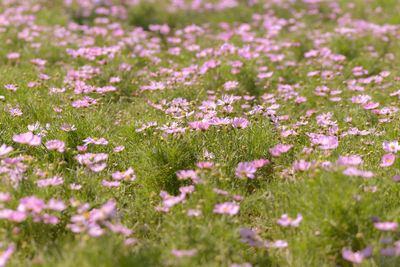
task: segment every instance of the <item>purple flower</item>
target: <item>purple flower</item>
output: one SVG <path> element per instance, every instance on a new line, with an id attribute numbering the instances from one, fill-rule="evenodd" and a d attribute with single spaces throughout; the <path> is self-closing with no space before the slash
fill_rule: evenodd
<path id="1" fill-rule="evenodd" d="M 379 165 L 382 167 L 386 167 L 390 166 L 394 163 L 395 159 L 395 155 L 393 154 L 385 154 L 382 158 L 382 163 Z"/>
<path id="2" fill-rule="evenodd" d="M 39 188 L 40 187 L 54 186 L 58 185 L 63 184 L 64 181 L 63 181 L 62 177 L 60 177 L 54 176 L 56 177 L 40 180 L 35 181 L 35 182 Z"/>
<path id="3" fill-rule="evenodd" d="M 338 145 L 338 141 L 337 137 L 333 136 L 323 136 L 319 141 L 320 146 L 319 147 L 319 148 L 324 150 L 331 149 L 335 149 Z"/>
<path id="4" fill-rule="evenodd" d="M 312 162 L 308 162 L 303 159 L 302 159 L 298 162 L 299 161 L 295 161 L 293 164 L 293 168 L 296 172 L 298 170 L 302 171 L 305 171 L 311 168 L 313 164 Z"/>
<path id="5" fill-rule="evenodd" d="M 361 263 L 363 261 L 364 257 L 362 253 L 358 251 L 357 252 L 353 252 L 344 248 L 342 250 L 342 256 L 345 260 L 356 263 Z"/>
<path id="6" fill-rule="evenodd" d="M 280 219 L 277 220 L 277 223 L 285 227 L 291 225 L 289 226 L 298 227 L 300 223 L 303 219 L 303 216 L 300 214 L 298 214 L 296 219 L 292 219 L 292 218 L 287 215 L 289 214 L 283 214 Z"/>
<path id="7" fill-rule="evenodd" d="M 13 141 L 17 143 L 26 144 L 34 146 L 39 146 L 41 143 L 41 137 L 37 136 L 30 132 L 29 132 L 13 136 Z"/>
<path id="8" fill-rule="evenodd" d="M 277 145 L 271 149 L 270 150 L 271 155 L 277 157 L 278 157 L 283 153 L 285 153 L 291 149 L 292 145 L 288 145 L 281 144 Z"/>
<path id="9" fill-rule="evenodd" d="M 188 257 L 193 256 L 197 254 L 197 249 L 193 249 L 189 250 L 172 250 L 171 253 L 176 256 L 179 257 L 188 256 L 190 256 Z"/>
<path id="10" fill-rule="evenodd" d="M 65 148 L 65 143 L 63 141 L 59 140 L 51 140 L 47 142 L 46 143 L 46 148 L 50 150 L 56 150 L 61 153 L 64 152 Z"/>
<path id="11" fill-rule="evenodd" d="M 123 146 L 118 146 L 114 148 L 114 152 L 116 152 L 116 153 L 124 150 L 126 148 Z"/>
<path id="12" fill-rule="evenodd" d="M 202 211 L 200 210 L 189 209 L 187 214 L 189 215 L 187 216 L 193 216 L 197 217 L 202 215 Z"/>
<path id="13" fill-rule="evenodd" d="M 382 147 L 385 152 L 396 153 L 400 150 L 400 146 L 397 140 L 395 141 L 389 142 L 385 141 L 383 142 Z"/>
<path id="14" fill-rule="evenodd" d="M 231 123 L 234 128 L 239 128 L 243 129 L 247 128 L 247 127 L 249 123 L 250 122 L 246 119 L 244 118 L 240 118 L 234 117 L 236 118 L 232 119 Z"/>
<path id="15" fill-rule="evenodd" d="M 75 125 L 72 125 L 65 123 L 59 128 L 62 130 L 68 132 L 73 131 L 77 130 L 76 129 Z"/>
<path id="16" fill-rule="evenodd" d="M 214 213 L 223 214 L 228 214 L 233 215 L 237 214 L 240 208 L 240 206 L 235 204 L 231 202 L 224 202 L 226 203 L 217 204 L 214 209 L 213 211 Z"/>
<path id="17" fill-rule="evenodd" d="M 352 165 L 358 165 L 362 163 L 363 161 L 360 156 L 340 156 L 338 160 L 336 162 L 337 165 L 345 165 L 343 166 Z"/>
<path id="18" fill-rule="evenodd" d="M 343 175 L 344 174 L 348 176 L 360 176 L 364 178 L 371 178 L 374 174 L 370 171 L 363 171 L 359 170 L 355 167 L 349 167 L 343 171 Z"/>
<path id="19" fill-rule="evenodd" d="M 194 122 L 189 122 L 189 127 L 193 129 L 200 130 L 208 130 L 209 128 L 209 124 L 208 122 L 198 121 L 192 121 Z"/>
<path id="20" fill-rule="evenodd" d="M 276 240 L 274 241 L 264 241 L 264 242 L 263 246 L 269 248 L 286 248 L 288 246 L 288 242 L 284 240 Z"/>
<path id="21" fill-rule="evenodd" d="M 11 152 L 12 150 L 13 152 L 13 147 L 9 146 L 8 146 L 5 144 L 4 144 L 0 146 L 0 156 L 3 156 Z"/>
<path id="22" fill-rule="evenodd" d="M 364 104 L 363 108 L 368 110 L 371 109 L 377 108 L 380 104 L 379 103 L 369 102 L 365 104 Z"/>
<path id="23" fill-rule="evenodd" d="M 116 180 L 121 180 L 121 179 L 126 181 L 127 180 L 133 181 L 136 177 L 134 174 L 134 171 L 132 167 L 131 167 L 126 170 L 127 171 L 120 172 L 118 171 L 114 173 L 112 173 L 112 178 Z"/>
<path id="24" fill-rule="evenodd" d="M 14 244 L 10 244 L 6 250 L 2 252 L 0 252 L 0 267 L 1 267 L 5 266 L 9 258 L 10 258 L 14 251 L 16 247 Z"/>
<path id="25" fill-rule="evenodd" d="M 254 160 L 251 162 L 250 162 L 254 167 L 259 168 L 264 166 L 265 165 L 269 164 L 271 162 L 267 159 L 257 159 L 259 160 Z"/>
<path id="26" fill-rule="evenodd" d="M 89 137 L 82 141 L 84 141 L 84 146 L 86 146 L 89 144 L 104 145 L 107 145 L 108 143 L 108 141 L 104 138 L 98 138 L 96 137 L 94 138 Z"/>
<path id="27" fill-rule="evenodd" d="M 249 178 L 254 179 L 255 177 L 255 175 L 254 175 L 257 170 L 257 169 L 252 163 L 246 162 L 241 162 L 238 165 L 237 169 L 236 167 L 236 176 L 240 178 L 248 177 Z"/>
<path id="28" fill-rule="evenodd" d="M 388 231 L 393 231 L 397 230 L 398 226 L 398 223 L 394 222 L 377 222 L 375 223 L 374 224 L 375 228 L 379 229 L 377 230 Z"/>

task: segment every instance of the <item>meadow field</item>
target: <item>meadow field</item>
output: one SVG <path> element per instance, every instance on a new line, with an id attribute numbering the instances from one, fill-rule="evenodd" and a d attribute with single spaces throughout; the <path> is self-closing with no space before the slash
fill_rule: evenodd
<path id="1" fill-rule="evenodd" d="M 399 134 L 400 122 L 400 0 L 22 0 L 1 0 L 0 8 L 0 266 L 98 267 L 103 266 L 216 266 L 239 267 L 264 266 L 322 267 L 329 266 L 400 266 L 400 154 Z"/>

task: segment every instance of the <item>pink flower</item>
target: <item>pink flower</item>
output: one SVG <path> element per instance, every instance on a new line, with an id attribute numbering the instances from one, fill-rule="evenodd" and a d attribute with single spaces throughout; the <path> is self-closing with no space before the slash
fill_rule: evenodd
<path id="1" fill-rule="evenodd" d="M 263 246 L 269 248 L 286 248 L 288 246 L 288 242 L 283 240 L 277 240 L 273 241 L 264 241 Z"/>
<path id="2" fill-rule="evenodd" d="M 199 162 L 196 166 L 197 168 L 204 169 L 209 169 L 213 166 L 213 162 Z"/>
<path id="3" fill-rule="evenodd" d="M 193 181 L 193 183 L 197 184 L 198 183 L 203 183 L 206 181 L 201 180 L 198 175 L 197 175 L 195 171 L 191 170 L 181 170 L 177 172 L 176 173 L 176 174 L 179 180 L 180 179 L 185 180 L 189 178 Z"/>
<path id="4" fill-rule="evenodd" d="M 270 150 L 271 155 L 277 157 L 278 157 L 283 153 L 285 153 L 291 149 L 292 145 L 288 145 L 281 144 L 277 145 L 271 149 Z"/>
<path id="5" fill-rule="evenodd" d="M 70 184 L 71 191 L 72 190 L 80 190 L 82 187 L 82 185 L 78 184 Z"/>
<path id="6" fill-rule="evenodd" d="M 43 200 L 38 198 L 34 196 L 29 196 L 31 197 L 27 197 L 20 199 L 19 204 L 17 210 L 22 212 L 31 211 L 35 213 L 40 213 L 44 208 L 45 210 L 46 206 Z"/>
<path id="7" fill-rule="evenodd" d="M 5 266 L 9 258 L 10 258 L 14 251 L 16 247 L 14 244 L 10 244 L 7 249 L 6 251 L 0 252 L 0 267 L 1 267 Z"/>
<path id="8" fill-rule="evenodd" d="M 400 149 L 400 146 L 397 140 L 395 141 L 389 142 L 385 141 L 383 142 L 382 147 L 385 152 L 397 153 Z"/>
<path id="9" fill-rule="evenodd" d="M 249 121 L 247 119 L 243 118 L 239 117 L 241 118 L 234 117 L 236 118 L 232 119 L 231 123 L 234 128 L 239 128 L 244 129 L 248 127 Z"/>
<path id="10" fill-rule="evenodd" d="M 61 153 L 64 152 L 65 148 L 65 143 L 63 141 L 59 140 L 51 140 L 47 142 L 46 143 L 46 148 L 50 150 L 56 150 Z"/>
<path id="11" fill-rule="evenodd" d="M 176 256 L 178 257 L 189 256 L 189 257 L 192 256 L 196 255 L 197 251 L 197 249 L 192 249 L 190 250 L 172 250 L 171 253 Z"/>
<path id="12" fill-rule="evenodd" d="M 86 146 L 89 144 L 104 145 L 107 145 L 108 143 L 108 141 L 104 138 L 98 138 L 96 137 L 94 138 L 89 137 L 82 141 L 84 141 L 84 146 Z"/>
<path id="13" fill-rule="evenodd" d="M 295 161 L 293 164 L 293 168 L 296 172 L 298 170 L 303 171 L 307 170 L 311 168 L 313 164 L 312 162 L 308 162 L 303 159 L 302 159 L 298 162 L 299 161 Z"/>
<path id="14" fill-rule="evenodd" d="M 31 145 L 34 146 L 39 146 L 41 143 L 41 137 L 37 136 L 30 132 L 29 132 L 13 136 L 13 141 L 18 143 Z"/>
<path id="15" fill-rule="evenodd" d="M 6 55 L 8 59 L 18 59 L 20 56 L 20 54 L 15 52 L 11 52 L 13 53 L 9 53 Z"/>
<path id="16" fill-rule="evenodd" d="M 126 148 L 123 146 L 119 146 L 115 147 L 113 151 L 117 153 L 118 152 L 122 151 Z"/>
<path id="17" fill-rule="evenodd" d="M 111 181 L 103 180 L 102 183 L 103 186 L 110 187 L 115 187 L 120 186 L 121 182 L 117 181 Z"/>
<path id="18" fill-rule="evenodd" d="M 296 219 L 292 219 L 292 218 L 287 215 L 289 214 L 283 214 L 280 219 L 277 220 L 277 223 L 285 227 L 291 225 L 289 226 L 298 227 L 300 223 L 303 219 L 303 216 L 300 214 L 298 214 Z"/>
<path id="19" fill-rule="evenodd" d="M 254 167 L 259 168 L 264 166 L 265 165 L 269 164 L 271 162 L 267 159 L 257 159 L 259 160 L 255 160 L 251 162 L 250 162 Z"/>
<path id="20" fill-rule="evenodd" d="M 5 144 L 4 144 L 0 146 L 0 156 L 3 156 L 11 152 L 12 150 L 13 152 L 13 147 L 9 146 L 8 146 Z"/>
<path id="21" fill-rule="evenodd" d="M 353 252 L 344 248 L 342 250 L 342 256 L 345 260 L 356 263 L 361 263 L 363 261 L 364 257 L 362 253 L 358 251 L 357 252 Z"/>
<path id="22" fill-rule="evenodd" d="M 355 167 L 349 167 L 343 171 L 343 175 L 344 174 L 348 176 L 360 176 L 364 178 L 371 178 L 374 174 L 370 171 L 363 171 L 359 170 Z"/>
<path id="23" fill-rule="evenodd" d="M 62 177 L 60 177 L 54 176 L 56 177 L 40 180 L 35 181 L 35 182 L 39 188 L 40 187 L 54 186 L 58 185 L 63 184 L 64 181 L 63 181 Z"/>
<path id="24" fill-rule="evenodd" d="M 208 130 L 209 128 L 209 124 L 208 122 L 198 121 L 192 121 L 194 122 L 189 122 L 189 127 L 193 129 L 200 130 Z"/>
<path id="25" fill-rule="evenodd" d="M 338 141 L 337 137 L 333 136 L 324 136 L 319 139 L 319 144 L 320 144 L 319 148 L 324 150 L 331 149 L 335 149 L 338 145 Z"/>
<path id="26" fill-rule="evenodd" d="M 77 130 L 76 129 L 75 125 L 72 125 L 65 123 L 59 128 L 62 130 L 68 132 L 73 131 Z"/>
<path id="27" fill-rule="evenodd" d="M 200 210 L 189 209 L 187 214 L 189 215 L 187 216 L 193 216 L 197 217 L 202 215 L 202 211 Z"/>
<path id="28" fill-rule="evenodd" d="M 134 174 L 134 171 L 132 167 L 131 166 L 128 170 L 121 172 L 118 171 L 114 173 L 112 173 L 112 178 L 116 180 L 122 180 L 120 179 L 127 180 L 133 181 L 136 177 Z"/>
<path id="29" fill-rule="evenodd" d="M 237 87 L 240 84 L 236 81 L 228 81 L 224 83 L 224 88 L 228 91 Z"/>
<path id="30" fill-rule="evenodd" d="M 248 177 L 249 178 L 254 179 L 255 177 L 255 175 L 254 175 L 257 170 L 257 169 L 252 163 L 246 162 L 241 162 L 238 165 L 237 169 L 236 167 L 236 176 L 240 178 Z"/>
<path id="31" fill-rule="evenodd" d="M 382 163 L 379 165 L 382 167 L 386 167 L 390 166 L 394 163 L 395 159 L 395 155 L 393 154 L 385 154 L 382 158 Z"/>
<path id="32" fill-rule="evenodd" d="M 393 231 L 397 230 L 398 226 L 398 223 L 394 222 L 378 222 L 374 223 L 375 228 L 379 230 L 386 231 Z"/>
<path id="33" fill-rule="evenodd" d="M 216 205 L 213 211 L 214 213 L 223 214 L 228 214 L 233 215 L 237 214 L 240 208 L 240 206 L 235 204 L 231 202 L 224 202 L 226 203 L 218 204 Z"/>
<path id="34" fill-rule="evenodd" d="M 369 109 L 367 110 L 376 108 L 381 104 L 377 103 L 370 102 L 363 105 L 364 109 Z"/>
<path id="35" fill-rule="evenodd" d="M 362 163 L 363 161 L 360 156 L 340 156 L 338 160 L 336 162 L 337 165 L 345 165 L 343 166 L 350 165 L 358 165 Z"/>

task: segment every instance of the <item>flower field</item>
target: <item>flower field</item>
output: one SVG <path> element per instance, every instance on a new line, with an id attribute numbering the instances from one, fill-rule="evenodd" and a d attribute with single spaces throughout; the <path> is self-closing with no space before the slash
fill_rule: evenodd
<path id="1" fill-rule="evenodd" d="M 241 267 L 262 266 L 400 266 L 400 155 L 399 132 L 400 124 L 400 0 L 34 0 L 2 0 L 0 6 L 0 261 L 0 266 L 215 266 Z"/>

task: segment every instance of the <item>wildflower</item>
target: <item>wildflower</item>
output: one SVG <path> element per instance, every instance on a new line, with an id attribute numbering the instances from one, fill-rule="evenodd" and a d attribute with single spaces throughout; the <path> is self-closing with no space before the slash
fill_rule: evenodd
<path id="1" fill-rule="evenodd" d="M 303 159 L 302 158 L 299 162 L 297 161 L 296 160 L 293 164 L 293 169 L 296 170 L 304 171 L 310 169 L 312 166 L 313 165 L 312 162 L 308 162 Z"/>
<path id="2" fill-rule="evenodd" d="M 86 146 L 89 144 L 104 145 L 107 145 L 108 143 L 108 141 L 104 138 L 98 138 L 96 137 L 94 138 L 89 137 L 82 141 L 84 141 L 84 146 Z"/>
<path id="3" fill-rule="evenodd" d="M 386 167 L 390 166 L 394 163 L 395 159 L 395 155 L 393 154 L 385 154 L 382 158 L 382 163 L 379 165 L 382 167 Z"/>
<path id="4" fill-rule="evenodd" d="M 61 153 L 64 152 L 65 148 L 65 143 L 63 141 L 59 140 L 51 140 L 47 142 L 46 143 L 46 148 L 50 150 L 55 150 Z"/>
<path id="5" fill-rule="evenodd" d="M 37 136 L 30 132 L 29 132 L 13 136 L 13 141 L 18 143 L 31 145 L 34 146 L 39 146 L 41 143 L 41 137 Z"/>
<path id="6" fill-rule="evenodd" d="M 0 267 L 1 267 L 5 266 L 9 258 L 10 258 L 14 251 L 16 247 L 14 244 L 10 244 L 6 250 L 0 253 Z"/>
<path id="7" fill-rule="evenodd" d="M 292 219 L 292 218 L 287 215 L 289 214 L 283 214 L 280 219 L 277 220 L 277 223 L 285 227 L 291 225 L 289 226 L 298 227 L 300 223 L 303 219 L 303 216 L 300 214 L 298 214 L 296 219 Z"/>
<path id="8" fill-rule="evenodd" d="M 250 162 L 254 167 L 259 168 L 264 166 L 265 165 L 270 164 L 270 161 L 267 159 L 257 159 L 259 160 L 254 160 L 251 162 Z"/>
<path id="9" fill-rule="evenodd" d="M 226 203 L 218 204 L 216 205 L 213 211 L 214 213 L 223 214 L 227 214 L 234 215 L 238 213 L 240 206 L 232 203 L 230 202 L 224 202 Z"/>
<path id="10" fill-rule="evenodd" d="M 249 121 L 244 118 L 238 118 L 234 117 L 236 118 L 232 119 L 231 123 L 234 128 L 239 128 L 244 129 L 248 127 Z"/>
<path id="11" fill-rule="evenodd" d="M 39 188 L 40 187 L 54 186 L 58 185 L 63 184 L 64 181 L 63 181 L 62 177 L 60 177 L 54 176 L 56 177 L 40 180 L 35 181 L 35 182 Z"/>
<path id="12" fill-rule="evenodd" d="M 224 87 L 226 91 L 228 91 L 237 87 L 240 84 L 236 81 L 228 81 L 224 83 Z"/>
<path id="13" fill-rule="evenodd" d="M 395 141 L 389 142 L 385 141 L 383 142 L 382 147 L 385 152 L 396 153 L 400 150 L 400 146 L 397 140 Z"/>
<path id="14" fill-rule="evenodd" d="M 172 250 L 171 253 L 176 256 L 179 257 L 188 256 L 190 256 L 188 257 L 193 256 L 197 254 L 197 249 L 193 249 L 189 250 Z"/>
<path id="15" fill-rule="evenodd" d="M 132 167 L 131 167 L 126 170 L 127 171 L 120 172 L 118 171 L 114 173 L 112 173 L 112 178 L 116 180 L 128 180 L 132 181 L 137 177 L 134 175 L 134 171 Z"/>
<path id="16" fill-rule="evenodd" d="M 288 245 L 287 241 L 281 240 L 276 240 L 271 242 L 269 241 L 264 241 L 264 242 L 263 246 L 269 248 L 286 248 Z"/>
<path id="17" fill-rule="evenodd" d="M 197 217 L 202 215 L 202 211 L 200 210 L 189 209 L 187 214 L 189 215 L 187 216 L 193 216 Z"/>
<path id="18" fill-rule="evenodd" d="M 343 171 L 343 175 L 344 174 L 348 176 L 360 176 L 364 178 L 371 178 L 374 174 L 370 171 L 363 171 L 356 169 L 358 168 L 353 167 L 349 167 Z"/>
<path id="19" fill-rule="evenodd" d="M 363 259 L 366 258 L 371 257 L 373 251 L 373 247 L 371 246 L 368 247 L 361 251 L 353 252 L 344 248 L 342 250 L 342 256 L 345 260 L 356 263 L 362 263 Z"/>
<path id="20" fill-rule="evenodd" d="M 8 154 L 13 151 L 13 147 L 9 146 L 8 146 L 5 144 L 4 144 L 0 146 L 0 156 L 3 156 Z"/>
<path id="21" fill-rule="evenodd" d="M 358 165 L 362 163 L 363 161 L 361 157 L 359 156 L 340 156 L 338 160 L 336 162 L 337 165 L 345 165 L 343 166 L 350 165 Z"/>
<path id="22" fill-rule="evenodd" d="M 254 179 L 255 177 L 255 175 L 254 175 L 257 170 L 257 168 L 252 164 L 248 162 L 241 162 L 238 165 L 237 169 L 236 167 L 236 176 L 240 178 L 248 177 L 249 178 Z"/>
<path id="23" fill-rule="evenodd" d="M 283 153 L 285 153 L 290 150 L 292 146 L 290 145 L 286 145 L 280 144 L 278 145 L 277 145 L 271 149 L 270 150 L 271 155 L 277 157 L 278 157 Z"/>
<path id="24" fill-rule="evenodd" d="M 59 128 L 62 130 L 68 132 L 73 131 L 77 130 L 76 129 L 75 125 L 72 125 L 65 123 Z"/>
<path id="25" fill-rule="evenodd" d="M 394 222 L 378 222 L 374 223 L 375 228 L 379 230 L 386 231 L 393 231 L 397 230 L 398 226 L 398 223 Z"/>
<path id="26" fill-rule="evenodd" d="M 116 147 L 115 147 L 113 151 L 117 153 L 118 152 L 120 152 L 124 150 L 126 148 L 123 146 L 118 146 Z"/>

